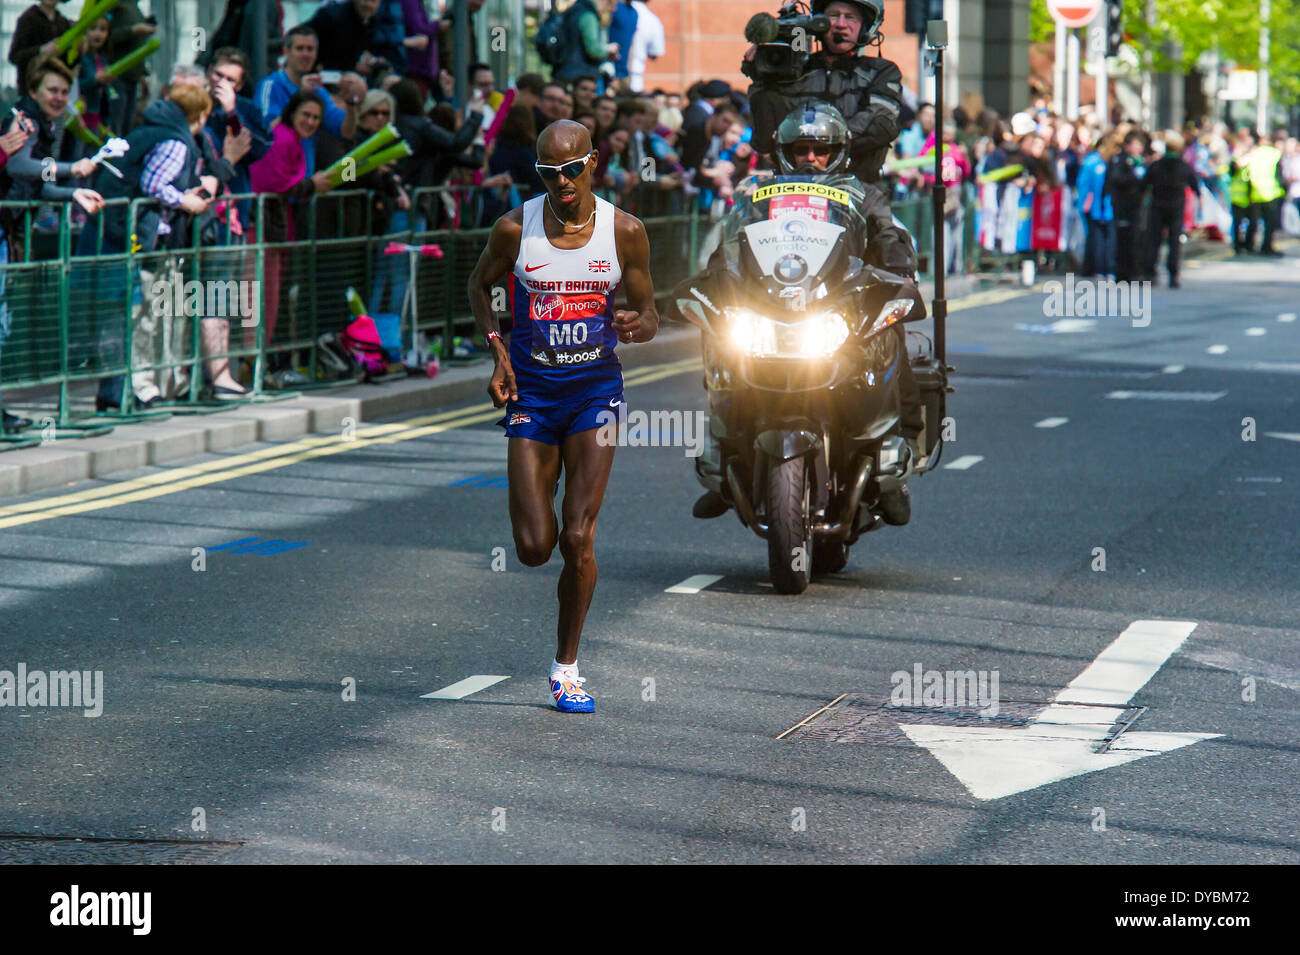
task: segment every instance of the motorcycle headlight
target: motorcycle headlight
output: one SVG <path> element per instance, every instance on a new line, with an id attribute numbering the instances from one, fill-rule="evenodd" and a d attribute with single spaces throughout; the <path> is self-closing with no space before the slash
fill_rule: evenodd
<path id="1" fill-rule="evenodd" d="M 830 356 L 842 345 L 849 335 L 848 325 L 842 316 L 834 312 L 823 312 L 809 317 L 797 326 L 800 343 L 800 354 L 806 356 Z"/>
<path id="2" fill-rule="evenodd" d="M 842 345 L 849 335 L 848 325 L 840 314 L 833 312 L 814 313 L 799 321 L 790 323 L 778 322 L 747 309 L 732 308 L 727 310 L 730 325 L 729 336 L 732 343 L 740 352 L 752 357 L 808 358 L 826 357 L 832 354 Z"/>
<path id="3" fill-rule="evenodd" d="M 915 306 L 912 299 L 899 298 L 886 302 L 867 334 L 873 333 L 887 326 L 905 320 Z"/>
<path id="4" fill-rule="evenodd" d="M 742 353 L 748 355 L 766 355 L 776 353 L 776 323 L 748 309 L 726 308 L 729 325 L 729 337 L 733 345 Z"/>

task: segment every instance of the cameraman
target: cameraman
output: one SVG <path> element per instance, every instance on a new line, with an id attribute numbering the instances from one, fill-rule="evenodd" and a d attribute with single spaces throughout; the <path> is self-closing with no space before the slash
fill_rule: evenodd
<path id="1" fill-rule="evenodd" d="M 812 14 L 826 16 L 831 29 L 821 39 L 820 51 L 808 57 L 801 74 L 793 79 L 763 74 L 763 65 L 754 45 L 747 52 L 741 71 L 751 77 L 750 100 L 754 129 L 753 146 L 761 153 L 771 153 L 776 128 L 792 109 L 810 97 L 835 106 L 846 119 L 852 138 L 850 153 L 853 175 L 865 182 L 877 182 L 889 149 L 899 133 L 902 104 L 902 76 L 897 64 L 882 57 L 861 56 L 858 51 L 876 38 L 883 19 L 883 0 L 812 0 Z"/>

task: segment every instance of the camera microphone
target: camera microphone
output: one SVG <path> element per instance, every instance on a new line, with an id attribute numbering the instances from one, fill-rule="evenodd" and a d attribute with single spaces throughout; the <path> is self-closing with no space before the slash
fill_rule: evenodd
<path id="1" fill-rule="evenodd" d="M 762 12 L 753 15 L 748 22 L 744 30 L 744 36 L 747 41 L 754 44 L 764 44 L 774 42 L 778 37 L 779 31 L 776 19 L 770 14 Z"/>

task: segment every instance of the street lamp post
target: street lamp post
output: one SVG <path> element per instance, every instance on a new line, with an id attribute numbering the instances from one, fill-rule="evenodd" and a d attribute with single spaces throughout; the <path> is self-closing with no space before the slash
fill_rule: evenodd
<path id="1" fill-rule="evenodd" d="M 926 35 L 927 44 L 932 52 L 934 65 L 936 122 L 935 127 L 935 184 L 932 191 L 934 236 L 932 270 L 934 278 L 934 296 L 932 305 L 935 333 L 934 347 L 936 360 L 942 365 L 945 361 L 946 343 L 946 260 L 944 240 L 944 212 L 946 201 L 946 188 L 943 176 L 943 148 L 944 98 L 943 55 L 948 43 L 947 22 L 941 19 L 928 21 Z"/>
<path id="2" fill-rule="evenodd" d="M 470 52 L 469 47 L 469 17 L 466 0 L 454 0 L 454 27 L 453 36 L 455 95 L 457 101 L 463 110 L 468 101 L 468 88 L 469 80 L 468 69 Z"/>
<path id="3" fill-rule="evenodd" d="M 1269 133 L 1269 69 L 1271 0 L 1260 0 L 1259 64 L 1258 81 L 1258 91 L 1256 107 L 1256 124 L 1258 134 L 1262 137 Z"/>
<path id="4" fill-rule="evenodd" d="M 261 26 L 267 22 L 267 5 L 270 0 L 253 0 L 244 15 L 252 18 L 252 23 L 257 25 L 254 35 L 258 38 L 250 52 L 251 56 L 251 74 L 258 82 L 268 74 L 268 52 L 266 38 L 261 36 Z"/>

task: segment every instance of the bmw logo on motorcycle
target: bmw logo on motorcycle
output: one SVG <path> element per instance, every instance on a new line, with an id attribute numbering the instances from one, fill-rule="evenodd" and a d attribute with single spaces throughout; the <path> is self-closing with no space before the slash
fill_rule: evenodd
<path id="1" fill-rule="evenodd" d="M 805 277 L 808 271 L 807 261 L 797 254 L 790 253 L 782 256 L 775 264 L 774 274 L 778 281 L 788 285 L 797 283 Z"/>

